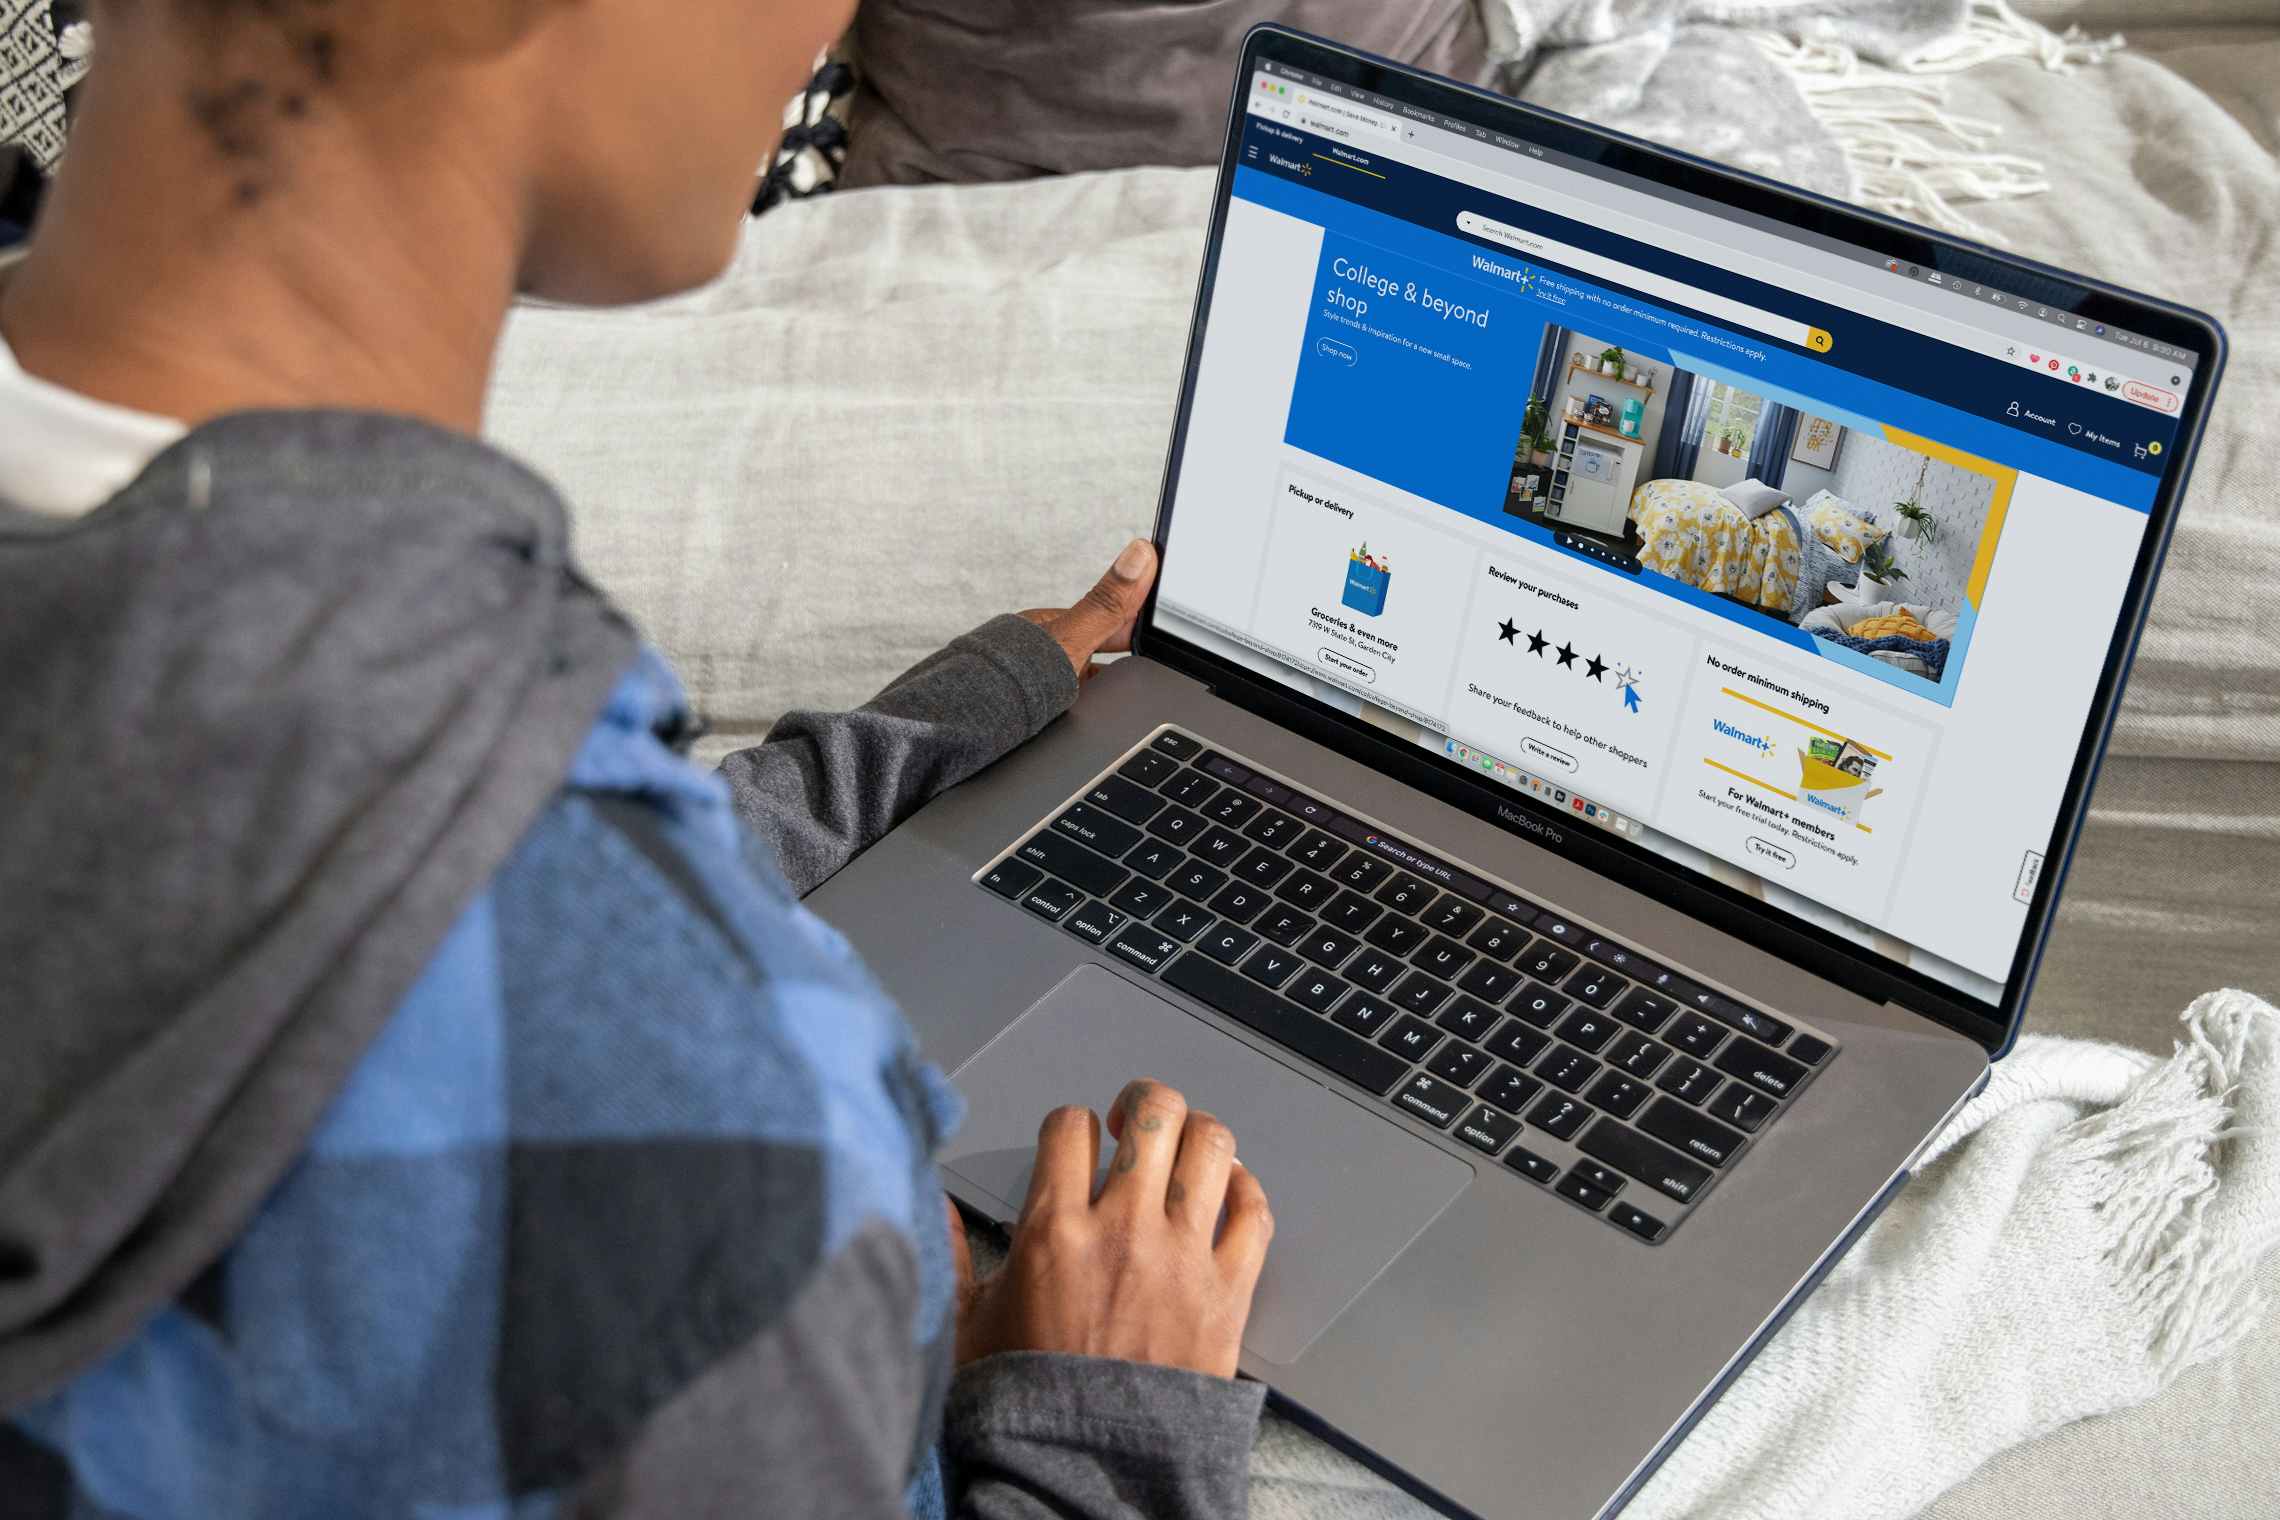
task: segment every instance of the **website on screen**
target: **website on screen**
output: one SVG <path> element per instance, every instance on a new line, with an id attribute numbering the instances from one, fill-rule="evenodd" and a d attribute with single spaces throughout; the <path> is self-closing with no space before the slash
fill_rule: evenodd
<path id="1" fill-rule="evenodd" d="M 1610 830 L 1978 997 L 1996 999 L 2009 972 L 2190 376 L 2176 360 L 2059 328 L 1994 332 L 1877 292 L 1906 271 L 1820 253 L 1602 179 L 1465 142 L 1459 135 L 1263 72 L 1253 78 L 1179 473 L 1158 611 L 1166 627 L 1593 826 Z"/>

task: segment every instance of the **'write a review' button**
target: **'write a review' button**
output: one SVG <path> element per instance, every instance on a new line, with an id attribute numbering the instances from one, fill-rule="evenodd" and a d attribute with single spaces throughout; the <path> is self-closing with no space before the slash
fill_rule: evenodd
<path id="1" fill-rule="evenodd" d="M 1793 868 L 1797 858 L 1792 851 L 1759 836 L 1749 836 L 1745 842 L 1746 852 L 1755 859 L 1767 862 L 1785 869 Z"/>
<path id="2" fill-rule="evenodd" d="M 1373 668 L 1338 651 L 1327 647 L 1318 648 L 1318 659 L 1327 666 L 1355 680 L 1374 685 L 1375 674 Z"/>
<path id="3" fill-rule="evenodd" d="M 1522 747 L 1527 753 L 1571 773 L 1578 769 L 1578 763 L 1574 757 L 1531 738 L 1523 739 Z"/>

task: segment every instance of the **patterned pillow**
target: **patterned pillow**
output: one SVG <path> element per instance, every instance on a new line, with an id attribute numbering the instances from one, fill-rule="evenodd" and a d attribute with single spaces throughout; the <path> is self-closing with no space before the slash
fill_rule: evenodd
<path id="1" fill-rule="evenodd" d="M 1825 489 L 1808 499 L 1803 510 L 1804 520 L 1815 536 L 1850 565 L 1858 565 L 1868 546 L 1889 536 L 1889 529 L 1877 524 L 1873 513 L 1860 510 Z"/>

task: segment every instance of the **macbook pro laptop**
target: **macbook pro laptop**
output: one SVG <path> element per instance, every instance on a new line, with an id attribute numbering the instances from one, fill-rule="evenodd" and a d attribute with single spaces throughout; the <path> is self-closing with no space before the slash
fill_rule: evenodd
<path id="1" fill-rule="evenodd" d="M 2222 332 L 2202 314 L 1792 190 L 1280 29 L 1257 29 L 1241 55 L 1156 525 L 1163 572 L 1128 657 L 1032 743 L 906 821 L 810 899 L 848 932 L 972 1105 L 943 1173 L 964 1206 L 1001 1222 L 1018 1213 L 1041 1115 L 1152 1075 L 1229 1122 L 1279 1221 L 1241 1360 L 1289 1412 L 1454 1514 L 1594 1517 L 1614 1513 L 1908 1178 L 1914 1159 L 2011 1045 L 2224 354 Z"/>

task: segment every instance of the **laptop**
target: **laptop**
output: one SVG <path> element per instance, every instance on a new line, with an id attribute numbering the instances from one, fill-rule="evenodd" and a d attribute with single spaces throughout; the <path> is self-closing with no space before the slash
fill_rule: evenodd
<path id="1" fill-rule="evenodd" d="M 1035 741 L 913 816 L 810 898 L 853 939 L 971 1104 L 942 1172 L 965 1208 L 1002 1223 L 1017 1215 L 1042 1114 L 1152 1075 L 1230 1123 L 1279 1220 L 1241 1360 L 1282 1408 L 1453 1515 L 1612 1515 L 1909 1178 L 1913 1162 L 2012 1044 L 2224 354 L 2210 318 L 1268 26 L 1250 33 L 1240 56 L 1155 531 L 1163 568 L 1134 647 Z"/>

